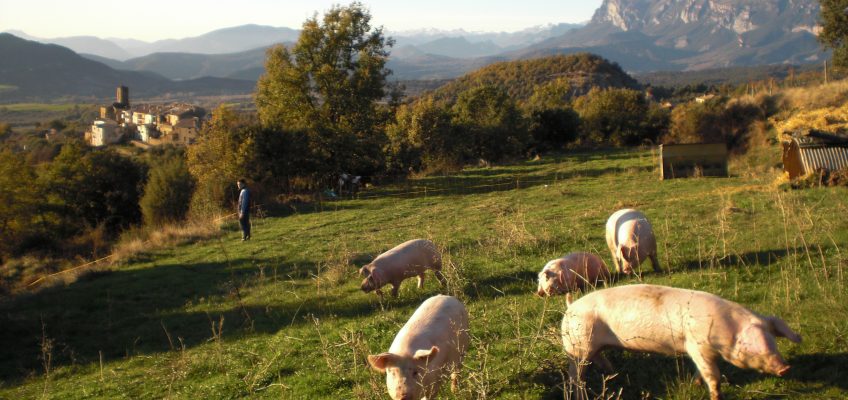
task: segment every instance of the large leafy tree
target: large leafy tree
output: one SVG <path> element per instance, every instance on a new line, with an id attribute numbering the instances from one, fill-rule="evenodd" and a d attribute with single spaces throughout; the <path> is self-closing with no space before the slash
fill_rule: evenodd
<path id="1" fill-rule="evenodd" d="M 628 89 L 592 89 L 588 94 L 577 99 L 574 103 L 574 108 L 578 113 L 580 117 L 583 139 L 596 144 L 629 145 L 638 145 L 644 140 L 655 141 L 660 132 L 653 125 L 651 107 L 641 92 Z"/>
<path id="2" fill-rule="evenodd" d="M 253 130 L 249 120 L 223 105 L 213 111 L 212 120 L 204 126 L 200 133 L 196 144 L 187 149 L 187 168 L 196 181 L 196 186 L 191 207 L 195 213 L 210 214 L 220 211 L 231 201 L 235 190 L 235 181 L 247 174 L 254 158 L 253 146 L 254 146 Z"/>
<path id="3" fill-rule="evenodd" d="M 151 169 L 144 193 L 140 200 L 140 205 L 145 223 L 152 226 L 170 222 L 178 222 L 184 219 L 188 212 L 190 203 L 194 188 L 194 180 L 189 172 L 184 160 L 180 155 L 169 159 L 162 163 L 155 166 Z"/>
<path id="4" fill-rule="evenodd" d="M 1 150 L 0 155 L 0 260 L 12 253 L 16 248 L 34 229 L 33 225 L 38 199 L 38 195 L 33 184 L 35 173 L 26 163 L 24 157 L 7 150 Z"/>
<path id="5" fill-rule="evenodd" d="M 141 221 L 141 213 L 138 203 L 146 172 L 143 166 L 111 150 L 90 150 L 80 142 L 73 141 L 64 145 L 58 156 L 42 170 L 38 178 L 38 183 L 46 198 L 45 208 L 52 217 L 52 221 L 58 224 L 55 232 L 62 236 L 75 234 L 87 227 L 92 228 L 102 224 L 111 233 Z"/>
<path id="6" fill-rule="evenodd" d="M 462 138 L 455 134 L 455 130 L 452 124 L 450 111 L 445 105 L 435 101 L 432 97 L 426 97 L 410 105 L 401 105 L 396 112 L 396 121 L 388 126 L 386 131 L 389 141 L 386 151 L 388 159 L 389 168 L 396 171 L 444 170 L 461 164 L 461 158 L 459 152 Z"/>
<path id="7" fill-rule="evenodd" d="M 369 11 L 361 3 L 355 2 L 347 6 L 334 6 L 319 20 L 316 15 L 305 22 L 297 43 L 290 50 L 280 45 L 270 49 L 266 59 L 266 71 L 257 84 L 256 101 L 259 116 L 263 126 L 289 130 L 300 130 L 308 133 L 311 153 L 326 175 L 343 171 L 365 173 L 382 164 L 381 145 L 384 141 L 381 130 L 385 113 L 378 112 L 378 102 L 386 96 L 386 80 L 390 72 L 385 66 L 388 58 L 388 49 L 394 42 L 384 37 L 382 28 L 371 28 Z"/>
<path id="8" fill-rule="evenodd" d="M 820 0 L 821 8 L 821 19 L 822 31 L 818 38 L 827 47 L 833 49 L 833 61 L 835 65 L 844 68 L 848 68 L 848 0 Z"/>
<path id="9" fill-rule="evenodd" d="M 453 117 L 452 123 L 460 129 L 464 137 L 466 156 L 470 158 L 480 158 L 490 161 L 496 161 L 506 158 L 520 155 L 529 143 L 529 136 L 522 116 L 514 101 L 504 89 L 496 86 L 482 86 L 462 93 L 452 107 Z"/>

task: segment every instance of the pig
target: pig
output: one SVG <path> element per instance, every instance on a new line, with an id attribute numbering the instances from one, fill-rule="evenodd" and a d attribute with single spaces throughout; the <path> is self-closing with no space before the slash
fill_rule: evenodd
<path id="1" fill-rule="evenodd" d="M 711 400 L 721 399 L 720 376 L 717 361 L 721 358 L 738 367 L 752 369 L 782 377 L 790 368 L 778 351 L 775 337 L 785 337 L 798 344 L 802 338 L 778 317 L 760 315 L 736 303 L 705 292 L 654 285 L 641 284 L 623 286 L 595 291 L 575 301 L 571 302 L 571 294 L 567 295 L 568 307 L 562 322 L 561 331 L 565 352 L 571 356 L 569 375 L 575 383 L 583 382 L 582 370 L 588 360 L 594 362 L 611 374 L 613 368 L 601 352 L 604 348 L 615 347 L 629 350 L 673 355 L 686 353 L 692 359 L 709 391 Z"/>
<path id="2" fill-rule="evenodd" d="M 386 374 L 387 392 L 393 400 L 403 400 L 434 399 L 440 388 L 442 380 L 449 374 L 451 378 L 451 390 L 456 391 L 458 375 L 464 355 L 469 343 L 469 316 L 464 304 L 453 296 L 437 295 L 424 301 L 396 335 L 388 352 L 368 356 L 368 362 L 374 370 Z"/>
<path id="3" fill-rule="evenodd" d="M 424 274 L 427 269 L 432 269 L 436 277 L 442 286 L 446 286 L 446 280 L 441 271 L 441 256 L 434 243 L 425 239 L 414 239 L 403 243 L 379 255 L 370 263 L 360 268 L 359 272 L 364 278 L 361 284 L 361 290 L 367 293 L 373 291 L 382 296 L 381 288 L 387 284 L 392 284 L 392 296 L 397 297 L 401 282 L 407 278 L 414 276 L 418 276 L 418 289 L 423 288 Z"/>
<path id="4" fill-rule="evenodd" d="M 600 279 L 608 283 L 610 276 L 607 267 L 601 258 L 594 254 L 583 252 L 575 252 L 558 259 L 549 261 L 538 275 L 538 282 L 537 295 L 544 297 L 584 289 L 588 286 L 595 287 Z"/>
<path id="5" fill-rule="evenodd" d="M 632 274 L 635 267 L 639 267 L 642 262 L 650 257 L 654 272 L 662 272 L 657 256 L 656 240 L 650 223 L 645 215 L 638 210 L 630 209 L 622 209 L 612 214 L 606 222 L 606 240 L 618 273 Z"/>

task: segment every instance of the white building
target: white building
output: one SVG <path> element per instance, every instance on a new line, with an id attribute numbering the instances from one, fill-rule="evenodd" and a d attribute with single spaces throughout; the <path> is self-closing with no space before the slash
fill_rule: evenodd
<path id="1" fill-rule="evenodd" d="M 107 119 L 96 119 L 90 128 L 90 131 L 86 132 L 86 139 L 91 146 L 101 146 L 109 144 L 113 144 L 119 141 L 121 137 L 118 124 L 115 121 Z"/>

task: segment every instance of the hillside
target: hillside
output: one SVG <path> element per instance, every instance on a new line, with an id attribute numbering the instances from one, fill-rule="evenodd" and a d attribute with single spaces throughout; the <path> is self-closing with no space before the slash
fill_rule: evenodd
<path id="1" fill-rule="evenodd" d="M 56 45 L 50 45 L 22 39 L 8 33 L 0 33 L 0 53 L 16 55 L 0 59 L 0 86 L 14 88 L 0 92 L 0 102 L 34 100 L 55 100 L 59 98 L 71 98 L 91 100 L 111 98 L 117 85 L 124 85 L 132 88 L 134 97 L 156 96 L 171 93 L 217 94 L 238 93 L 251 93 L 255 84 L 249 81 L 229 79 L 208 78 L 175 82 L 154 73 L 116 70 L 104 64 L 83 57 L 66 48 Z"/>
<path id="2" fill-rule="evenodd" d="M 558 331 L 565 303 L 561 296 L 544 300 L 533 294 L 537 272 L 549 260 L 575 250 L 594 251 L 612 266 L 604 239 L 604 221 L 616 208 L 638 207 L 652 220 L 659 242 L 659 259 L 670 274 L 644 273 L 643 282 L 709 291 L 768 315 L 778 315 L 803 336 L 801 345 L 778 339 L 778 347 L 793 369 L 782 379 L 721 363 L 724 396 L 731 399 L 834 399 L 847 397 L 844 342 L 848 324 L 845 318 L 821 318 L 848 314 L 845 245 L 848 241 L 848 226 L 835 218 L 848 206 L 845 188 L 782 192 L 773 187 L 774 172 L 733 163 L 730 177 L 658 181 L 653 151 L 621 151 L 565 155 L 500 167 L 468 169 L 456 175 L 411 181 L 409 185 L 366 191 L 363 199 L 327 202 L 314 209 L 301 206 L 297 212 L 254 219 L 253 240 L 241 243 L 235 223 L 228 223 L 220 237 L 138 255 L 124 263 L 63 286 L 0 303 L 0 398 L 195 398 L 385 399 L 385 377 L 367 367 L 364 356 L 386 351 L 397 331 L 422 300 L 437 293 L 451 293 L 465 302 L 471 315 L 471 344 L 460 377 L 458 394 L 443 393 L 445 399 L 562 399 L 567 366 Z M 605 381 L 593 368 L 588 375 L 594 393 L 621 393 L 623 398 L 707 398 L 704 386 L 694 383 L 695 370 L 687 359 L 611 351 L 606 354 L 619 373 Z M 430 237 L 443 251 L 448 288 L 441 288 L 429 272 L 423 289 L 415 289 L 414 278 L 403 283 L 399 298 L 379 302 L 377 295 L 361 293 L 356 270 L 378 254 L 408 238 Z M 766 155 L 770 166 L 780 153 L 773 147 Z M 631 277 L 619 279 L 615 286 L 638 283 Z"/>
<path id="3" fill-rule="evenodd" d="M 573 88 L 572 95 L 577 96 L 587 93 L 592 87 L 619 87 L 636 88 L 639 84 L 618 66 L 596 55 L 583 53 L 565 56 L 563 55 L 525 60 L 494 63 L 460 77 L 432 92 L 433 96 L 438 99 L 454 99 L 461 93 L 475 87 L 486 85 L 494 85 L 506 89 L 513 99 L 520 101 L 529 98 L 536 86 L 556 79 L 567 78 Z"/>
<path id="4" fill-rule="evenodd" d="M 114 68 L 132 71 L 149 71 L 174 80 L 186 80 L 207 77 L 232 78 L 256 80 L 259 75 L 254 76 L 244 71 L 260 70 L 264 69 L 265 54 L 267 47 L 262 47 L 238 53 L 220 54 L 205 54 L 170 52 L 155 53 L 119 62 L 112 60 L 102 60 Z M 99 61 L 99 56 L 85 56 Z"/>

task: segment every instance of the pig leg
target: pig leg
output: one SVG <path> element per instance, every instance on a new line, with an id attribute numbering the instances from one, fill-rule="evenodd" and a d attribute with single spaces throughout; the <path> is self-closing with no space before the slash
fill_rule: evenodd
<path id="1" fill-rule="evenodd" d="M 585 383 L 585 371 L 586 361 L 578 358 L 572 358 L 569 364 L 569 378 L 568 385 L 566 390 L 573 390 L 574 395 L 571 399 L 581 400 L 585 400 L 587 395 Z"/>
<path id="2" fill-rule="evenodd" d="M 392 282 L 392 286 L 391 293 L 392 297 L 397 298 L 398 296 L 398 292 L 400 284 L 398 282 L 397 284 L 393 283 Z"/>
<path id="3" fill-rule="evenodd" d="M 693 361 L 700 373 L 701 377 L 706 385 L 710 396 L 710 400 L 721 400 L 722 396 L 720 390 L 720 372 L 717 364 L 714 359 L 710 359 L 702 354 L 697 344 L 687 344 L 686 346 L 688 354 Z"/>
<path id="4" fill-rule="evenodd" d="M 446 278 L 443 273 L 439 270 L 435 269 L 434 272 L 435 277 L 439 280 L 439 281 L 442 287 L 447 286 L 447 282 Z"/>
<path id="5" fill-rule="evenodd" d="M 656 254 L 651 254 L 650 257 L 651 261 L 654 271 L 658 273 L 662 273 L 663 272 L 661 267 L 658 261 L 658 258 Z"/>
<path id="6" fill-rule="evenodd" d="M 422 271 L 422 273 L 418 275 L 417 288 L 419 289 L 423 289 L 424 287 L 424 283 L 423 285 L 424 279 L 424 274 Z"/>
<path id="7" fill-rule="evenodd" d="M 595 364 L 599 366 L 603 371 L 606 375 L 611 375 L 615 373 L 614 369 L 609 361 L 601 352 L 597 352 L 591 360 Z"/>

